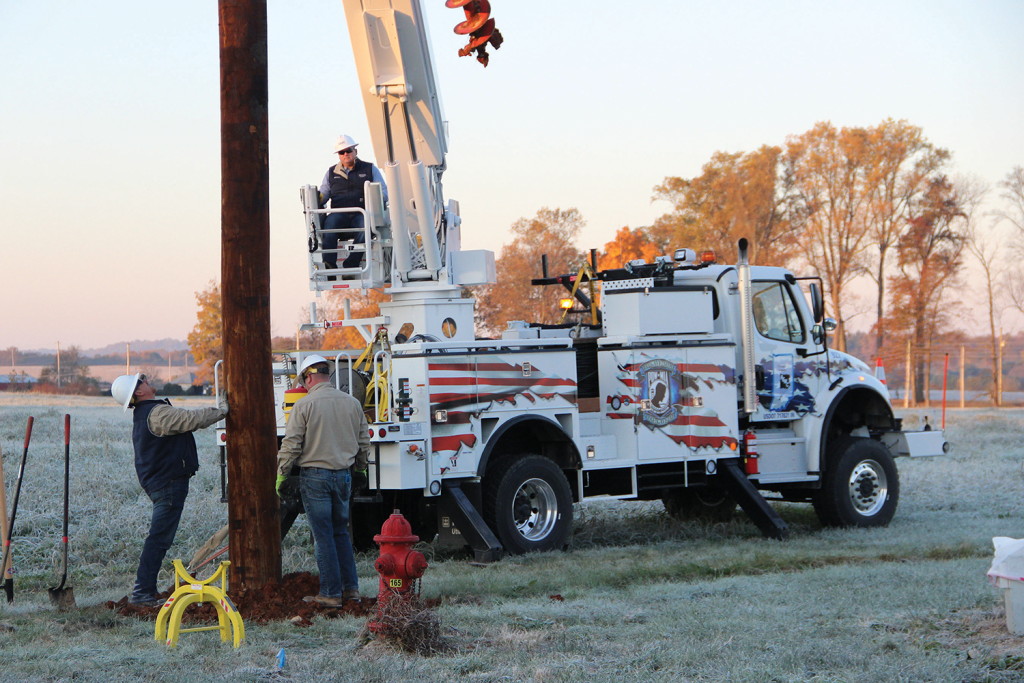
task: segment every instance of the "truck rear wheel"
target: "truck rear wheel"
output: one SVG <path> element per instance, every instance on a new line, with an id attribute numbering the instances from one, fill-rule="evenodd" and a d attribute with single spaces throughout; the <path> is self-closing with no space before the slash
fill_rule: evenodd
<path id="1" fill-rule="evenodd" d="M 573 511 L 571 491 L 562 470 L 549 459 L 536 455 L 526 455 L 499 464 L 493 474 L 487 477 L 484 501 L 484 518 L 508 553 L 519 554 L 529 552 L 565 549 L 568 545 L 572 524 Z"/>
<path id="2" fill-rule="evenodd" d="M 885 446 L 873 439 L 845 437 L 828 448 L 827 468 L 822 486 L 813 499 L 814 508 L 821 522 L 827 526 L 852 527 L 864 528 L 886 526 L 892 519 L 898 506 L 899 494 L 898 474 L 893 458 Z"/>
<path id="3" fill-rule="evenodd" d="M 667 513 L 674 518 L 683 521 L 692 521 L 696 520 L 712 522 L 727 522 L 733 518 L 737 504 L 735 499 L 727 492 L 715 489 L 699 488 L 695 489 L 673 489 L 666 491 L 662 498 Z"/>

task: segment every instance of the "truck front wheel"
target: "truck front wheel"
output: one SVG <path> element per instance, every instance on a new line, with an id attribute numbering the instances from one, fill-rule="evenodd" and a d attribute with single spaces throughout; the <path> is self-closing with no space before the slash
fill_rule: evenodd
<path id="1" fill-rule="evenodd" d="M 565 549 L 568 545 L 572 524 L 573 509 L 571 492 L 564 474 L 553 461 L 538 455 L 526 455 L 500 464 L 486 482 L 484 505 L 485 520 L 498 537 L 507 552 L 518 554 L 529 552 Z"/>
<path id="2" fill-rule="evenodd" d="M 822 486 L 815 496 L 813 502 L 814 508 L 821 522 L 827 526 L 854 527 L 864 528 L 886 526 L 892 519 L 898 506 L 899 494 L 898 472 L 892 457 L 886 447 L 873 439 L 845 437 L 828 448 L 827 468 Z"/>

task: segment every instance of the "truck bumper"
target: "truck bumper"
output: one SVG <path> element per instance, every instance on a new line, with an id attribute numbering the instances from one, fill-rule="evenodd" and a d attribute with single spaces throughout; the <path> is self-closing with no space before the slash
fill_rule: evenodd
<path id="1" fill-rule="evenodd" d="M 907 456 L 914 457 L 927 457 L 948 454 L 951 446 L 945 438 L 942 430 L 930 430 L 928 431 L 912 431 L 890 432 L 883 434 L 881 441 L 889 450 L 893 457 Z"/>

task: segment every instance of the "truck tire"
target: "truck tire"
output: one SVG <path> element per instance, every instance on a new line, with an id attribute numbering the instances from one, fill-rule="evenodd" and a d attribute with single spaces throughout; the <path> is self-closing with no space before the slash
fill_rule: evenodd
<path id="1" fill-rule="evenodd" d="M 567 549 L 571 532 L 573 515 L 572 498 L 568 483 L 561 469 L 550 459 L 537 455 L 524 455 L 499 464 L 491 476 L 487 476 L 484 494 L 484 518 L 507 552 L 514 554 L 553 550 Z"/>
<path id="2" fill-rule="evenodd" d="M 673 489 L 666 491 L 662 498 L 667 513 L 674 518 L 683 521 L 728 522 L 733 518 L 737 505 L 735 499 L 727 492 L 715 489 L 701 488 L 694 489 Z"/>
<path id="3" fill-rule="evenodd" d="M 813 506 L 822 524 L 828 526 L 869 528 L 887 526 L 892 519 L 897 509 L 899 497 L 899 484 L 898 473 L 893 459 L 886 447 L 877 441 L 867 438 L 844 437 L 828 447 L 827 467 L 822 486 L 813 498 Z"/>

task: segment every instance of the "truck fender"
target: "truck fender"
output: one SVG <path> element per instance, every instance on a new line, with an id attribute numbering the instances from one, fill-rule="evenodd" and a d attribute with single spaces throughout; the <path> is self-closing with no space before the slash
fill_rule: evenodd
<path id="1" fill-rule="evenodd" d="M 545 416 L 535 415 L 519 415 L 501 424 L 489 437 L 479 460 L 477 476 L 483 477 L 492 458 L 497 458 L 507 453 L 518 453 L 532 449 L 530 443 L 523 443 L 522 439 L 517 439 L 514 447 L 503 446 L 504 437 L 513 435 L 517 432 L 529 433 L 537 445 L 554 443 L 559 446 L 553 454 L 550 449 L 536 448 L 535 453 L 552 458 L 562 469 L 576 469 L 582 466 L 582 460 L 577 446 L 558 422 Z"/>
<path id="2" fill-rule="evenodd" d="M 888 429 L 895 429 L 895 418 L 890 403 L 872 388 L 864 385 L 855 385 L 840 389 L 829 405 L 822 423 L 819 439 L 819 471 L 824 472 L 827 465 L 825 458 L 828 437 L 831 430 L 832 421 L 836 418 L 836 412 L 839 407 L 848 401 L 855 401 L 869 410 L 873 410 L 875 415 L 887 420 L 889 424 Z M 880 425 L 866 425 L 870 428 L 874 426 L 876 430 Z"/>

